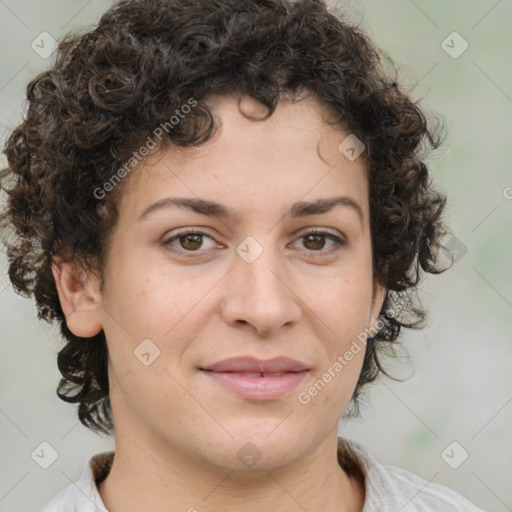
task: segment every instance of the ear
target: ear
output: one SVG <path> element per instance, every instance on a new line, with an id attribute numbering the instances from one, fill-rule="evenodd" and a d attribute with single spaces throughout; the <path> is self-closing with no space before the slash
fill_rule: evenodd
<path id="1" fill-rule="evenodd" d="M 387 289 L 379 283 L 375 283 L 373 296 L 372 303 L 370 320 L 371 322 L 371 326 L 375 326 L 378 320 L 381 309 L 386 296 Z"/>
<path id="2" fill-rule="evenodd" d="M 52 271 L 56 284 L 61 306 L 66 318 L 67 326 L 72 333 L 80 337 L 91 337 L 99 333 L 103 327 L 100 318 L 100 297 L 99 292 L 98 279 L 83 270 L 77 268 L 73 263 L 67 262 L 55 261 L 52 266 Z"/>

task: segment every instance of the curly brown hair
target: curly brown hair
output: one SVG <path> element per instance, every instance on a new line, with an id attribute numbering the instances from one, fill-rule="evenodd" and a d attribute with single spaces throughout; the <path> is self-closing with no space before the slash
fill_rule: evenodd
<path id="1" fill-rule="evenodd" d="M 28 110 L 23 121 L 10 135 L 3 149 L 9 165 L 1 171 L 2 187 L 8 198 L 0 221 L 12 234 L 5 237 L 10 279 L 17 294 L 35 298 L 39 319 L 58 321 L 66 343 L 58 354 L 58 366 L 62 376 L 56 392 L 63 401 L 79 404 L 77 417 L 88 429 L 113 434 L 107 365 L 107 344 L 103 331 L 90 338 L 76 337 L 67 327 L 51 268 L 57 257 L 102 275 L 110 235 L 118 217 L 117 205 L 125 182 L 100 199 L 92 192 L 105 184 L 161 123 L 168 121 L 192 96 L 198 103 L 190 113 L 164 133 L 160 146 L 196 147 L 210 139 L 217 128 L 212 112 L 202 100 L 208 94 L 244 93 L 262 102 L 271 117 L 279 100 L 293 97 L 305 89 L 334 109 L 349 131 L 365 144 L 364 157 L 369 177 L 371 230 L 374 278 L 388 289 L 379 318 L 381 329 L 368 339 L 363 367 L 352 399 L 353 413 L 358 414 L 358 392 L 384 369 L 379 358 L 385 348 L 394 347 L 402 327 L 418 328 L 424 325 L 426 312 L 412 296 L 423 273 L 440 273 L 435 256 L 447 231 L 441 216 L 447 199 L 433 187 L 422 154 L 441 143 L 439 125 L 432 129 L 424 114 L 397 83 L 397 73 L 390 59 L 370 42 L 362 30 L 328 9 L 323 0 L 123 0 L 114 4 L 101 18 L 97 27 L 89 32 L 68 34 L 60 43 L 53 66 L 33 79 L 27 87 Z M 400 314 L 388 314 L 393 300 L 401 300 Z"/>

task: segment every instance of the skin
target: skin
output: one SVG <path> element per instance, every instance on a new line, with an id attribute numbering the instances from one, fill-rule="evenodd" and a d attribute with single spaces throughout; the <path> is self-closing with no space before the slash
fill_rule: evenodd
<path id="1" fill-rule="evenodd" d="M 250 121 L 241 115 L 235 95 L 208 98 L 208 102 L 222 121 L 222 130 L 214 139 L 198 148 L 173 148 L 152 156 L 127 179 L 119 206 L 119 217 L 104 270 L 105 285 L 102 293 L 93 273 L 79 273 L 71 263 L 53 265 L 56 284 L 69 329 L 78 336 L 93 336 L 103 329 L 108 340 L 110 392 L 115 424 L 116 454 L 111 473 L 99 486 L 100 495 L 110 512 L 153 511 L 259 511 L 334 510 L 361 511 L 364 503 L 364 483 L 344 473 L 336 458 L 337 422 L 349 402 L 362 367 L 363 349 L 305 406 L 296 395 L 310 387 L 346 351 L 361 332 L 375 325 L 386 291 L 373 280 L 367 176 L 363 157 L 350 162 L 337 148 L 349 133 L 326 123 L 329 112 L 311 95 L 296 104 L 280 102 L 274 114 L 266 121 Z M 265 401 L 245 400 L 218 385 L 199 368 L 227 358 L 247 355 L 265 359 L 286 355 L 307 363 L 311 371 L 298 387 L 279 399 Z M 158 200 L 169 196 L 203 198 L 221 203 L 238 212 L 236 219 L 219 219 L 176 207 L 158 210 L 139 221 L 142 212 Z M 294 202 L 339 196 L 349 196 L 362 209 L 362 220 L 351 207 L 341 206 L 324 213 L 294 219 L 285 214 Z M 147 367 L 133 353 L 143 339 L 151 339 L 161 354 Z M 235 252 L 238 245 L 250 235 L 264 251 L 250 264 Z M 262 456 L 254 466 L 248 468 L 236 454 L 250 441 Z M 208 233 L 198 241 L 179 238 L 164 245 L 179 229 L 188 227 Z M 342 237 L 347 245 L 338 247 L 326 237 L 317 240 L 303 235 L 316 228 Z M 261 107 L 249 98 L 241 98 L 244 112 L 257 113 Z"/>

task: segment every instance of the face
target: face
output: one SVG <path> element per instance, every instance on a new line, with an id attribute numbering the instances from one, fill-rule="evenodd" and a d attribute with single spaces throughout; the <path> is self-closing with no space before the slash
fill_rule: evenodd
<path id="1" fill-rule="evenodd" d="M 337 148 L 348 134 L 325 123 L 327 112 L 312 96 L 296 104 L 280 103 L 272 116 L 264 121 L 250 121 L 240 114 L 235 96 L 212 97 L 207 101 L 223 124 L 220 134 L 199 148 L 170 149 L 152 157 L 131 175 L 119 203 L 119 220 L 113 235 L 104 274 L 105 284 L 102 294 L 91 276 L 88 289 L 96 301 L 68 315 L 68 325 L 76 334 L 92 336 L 103 329 L 108 342 L 111 395 L 117 439 L 129 439 L 155 454 L 179 454 L 212 466 L 243 469 L 239 450 L 257 450 L 262 456 L 260 467 L 270 468 L 289 463 L 336 431 L 338 420 L 350 400 L 363 364 L 364 346 L 357 338 L 377 320 L 385 290 L 373 283 L 367 177 L 362 157 L 349 161 Z M 168 198 L 209 201 L 222 205 L 202 209 L 173 204 Z M 299 204 L 343 198 L 324 211 Z M 244 97 L 241 108 L 249 113 L 258 106 Z M 248 358 L 241 361 L 221 363 L 231 358 Z M 288 358 L 266 365 L 273 358 Z"/>

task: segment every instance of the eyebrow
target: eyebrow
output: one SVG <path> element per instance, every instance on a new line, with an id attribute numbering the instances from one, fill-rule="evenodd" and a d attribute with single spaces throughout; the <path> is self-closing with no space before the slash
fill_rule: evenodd
<path id="1" fill-rule="evenodd" d="M 150 206 L 140 215 L 139 220 L 141 220 L 153 213 L 160 210 L 175 207 L 185 208 L 202 215 L 226 219 L 239 219 L 239 214 L 231 208 L 216 202 L 197 198 L 167 197 L 159 200 Z M 325 213 L 336 207 L 341 206 L 348 207 L 357 214 L 363 225 L 363 212 L 361 207 L 356 201 L 349 197 L 343 196 L 337 196 L 330 198 L 322 198 L 312 201 L 302 201 L 294 203 L 290 208 L 286 215 L 290 215 L 293 219 L 312 215 Z"/>

